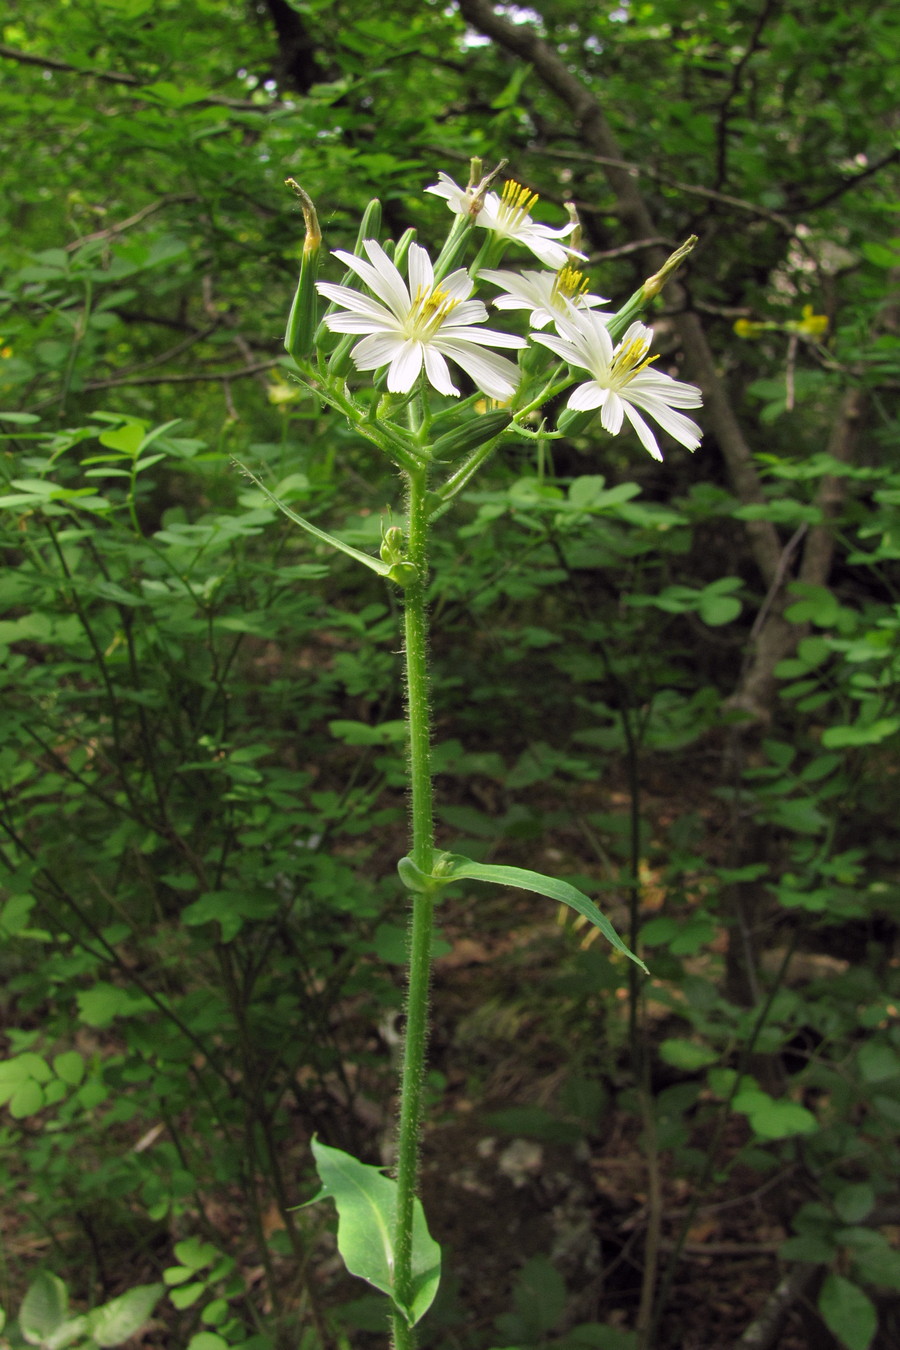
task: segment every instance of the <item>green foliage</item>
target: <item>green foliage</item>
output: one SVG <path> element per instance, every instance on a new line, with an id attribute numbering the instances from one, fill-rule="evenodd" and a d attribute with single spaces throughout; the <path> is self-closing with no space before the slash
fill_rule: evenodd
<path id="1" fill-rule="evenodd" d="M 386 239 L 437 167 L 506 156 L 560 225 L 564 197 L 577 198 L 605 294 L 626 294 L 643 279 L 646 254 L 625 249 L 622 203 L 535 67 L 480 40 L 459 10 L 402 4 L 387 17 L 322 1 L 296 8 L 309 66 L 292 67 L 266 14 L 203 0 L 13 7 L 3 28 L 0 350 L 3 570 L 0 949 L 5 1037 L 0 1064 L 4 1209 L 80 1259 L 88 1224 L 125 1234 L 121 1262 L 163 1240 L 173 1342 L 199 1350 L 300 1341 L 309 1308 L 283 1271 L 315 1268 L 317 1234 L 289 1208 L 308 1184 L 290 1149 L 317 1130 L 361 1153 L 370 1142 L 354 1104 L 391 1095 L 374 1032 L 401 1003 L 393 972 L 404 910 L 391 863 L 402 849 L 402 708 L 396 592 L 320 547 L 323 534 L 375 560 L 400 507 L 394 469 L 373 470 L 373 445 L 333 409 L 300 402 L 280 342 L 301 248 L 301 218 L 281 182 L 292 171 L 321 205 L 326 248 L 352 248 L 369 199 L 382 198 Z M 704 320 L 736 419 L 757 455 L 761 492 L 722 485 L 716 440 L 657 471 L 623 438 L 601 441 L 597 419 L 569 419 L 562 441 L 502 440 L 493 464 L 438 521 L 432 581 L 441 831 L 447 846 L 492 868 L 498 843 L 529 872 L 550 847 L 649 963 L 668 1022 L 644 1054 L 672 1087 L 656 1090 L 651 1117 L 675 1171 L 697 1192 L 740 1168 L 803 1167 L 819 1206 L 801 1205 L 782 1256 L 829 1266 L 818 1305 L 828 1328 L 852 1350 L 873 1338 L 876 1292 L 898 1289 L 897 1257 L 877 1219 L 899 1169 L 900 1051 L 895 1018 L 897 649 L 897 340 L 883 306 L 896 256 L 896 191 L 888 179 L 895 94 L 883 71 L 898 39 L 896 6 L 748 10 L 655 2 L 621 9 L 543 5 L 539 31 L 607 109 L 662 239 L 700 233 L 685 300 Z M 615 1014 L 622 970 L 575 934 L 555 983 L 569 1051 L 601 1030 L 609 1112 L 637 1112 L 629 1032 Z M 757 570 L 752 541 L 769 524 L 777 531 L 795 645 L 780 661 L 766 731 L 733 754 L 742 711 L 726 703 L 778 598 Z M 548 1296 L 544 1311 L 520 1278 L 506 1325 L 478 1342 L 624 1346 L 633 1332 L 590 1324 L 553 1336 L 559 1284 L 546 1264 L 525 1268 Z M 437 423 L 447 453 L 464 454 L 508 416 L 467 407 L 463 424 Z M 827 582 L 800 580 L 794 549 L 822 524 L 836 549 Z M 858 449 L 847 456 L 830 441 L 848 391 L 864 390 Z M 776 960 L 754 965 L 755 1008 L 733 986 L 746 932 Z M 719 1123 L 736 1112 L 734 1156 L 697 1156 Z M 197 1227 L 225 1198 L 247 1219 L 226 1236 Z M 70 1320 L 60 1281 L 41 1283 L 51 1333 Z M 444 203 L 428 200 L 417 223 L 430 246 L 448 224 Z M 806 303 L 832 321 L 819 342 L 793 335 Z M 565 1127 L 591 1140 L 584 1118 L 547 1111 L 531 1130 Z M 659 301 L 665 369 L 687 363 Z M 247 1290 L 235 1272 L 260 1261 L 265 1294 Z M 267 492 L 321 534 L 289 529 Z M 735 317 L 771 324 L 750 341 L 732 331 Z M 850 964 L 799 973 L 820 950 Z M 252 465 L 263 490 L 241 483 L 230 456 Z"/>
<path id="2" fill-rule="evenodd" d="M 79 1350 L 91 1350 L 123 1344 L 137 1334 L 148 1320 L 164 1291 L 162 1284 L 137 1286 L 85 1314 L 69 1315 L 69 1292 L 64 1281 L 48 1271 L 42 1271 L 31 1283 L 23 1300 L 15 1324 L 1 1327 L 6 1331 L 5 1346 L 37 1346 L 44 1350 L 58 1350 L 69 1345 Z"/>
<path id="3" fill-rule="evenodd" d="M 398 864 L 398 872 L 404 885 L 413 892 L 428 893 L 461 880 L 469 879 L 518 888 L 545 896 L 569 907 L 589 921 L 612 945 L 646 971 L 646 966 L 626 945 L 618 935 L 610 922 L 584 894 L 567 882 L 526 869 L 501 865 L 477 863 L 461 855 L 443 854 L 437 859 L 433 872 L 426 875 L 419 870 L 411 858 L 403 857 Z"/>
<path id="4" fill-rule="evenodd" d="M 408 1307 L 398 1301 L 394 1278 L 397 1205 L 397 1182 L 383 1175 L 383 1169 L 362 1163 L 345 1153 L 312 1140 L 312 1150 L 323 1189 L 308 1204 L 327 1198 L 334 1199 L 338 1214 L 338 1248 L 350 1273 L 362 1278 L 386 1294 L 411 1326 L 420 1321 L 434 1301 L 440 1279 L 441 1247 L 430 1237 L 421 1203 L 416 1200 L 412 1247 L 413 1301 Z"/>

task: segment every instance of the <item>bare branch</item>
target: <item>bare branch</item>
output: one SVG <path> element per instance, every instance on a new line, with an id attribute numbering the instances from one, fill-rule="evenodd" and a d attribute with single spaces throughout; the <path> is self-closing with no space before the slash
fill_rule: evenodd
<path id="1" fill-rule="evenodd" d="M 807 213 L 812 212 L 832 203 L 847 192 L 851 191 L 862 181 L 877 174 L 884 168 L 900 161 L 900 149 L 895 149 L 881 159 L 875 162 L 859 173 L 843 179 L 839 184 L 822 196 L 812 201 L 807 201 L 792 210 L 794 214 Z"/>
<path id="2" fill-rule="evenodd" d="M 587 155 L 579 152 L 556 150 L 549 148 L 541 153 L 548 157 L 621 168 L 638 177 L 647 177 L 685 195 L 699 196 L 731 207 L 742 212 L 770 221 L 792 238 L 796 235 L 796 227 L 783 215 L 741 198 L 698 185 L 685 183 L 651 166 L 640 165 L 624 160 L 613 160 L 597 155 Z"/>
<path id="3" fill-rule="evenodd" d="M 778 0 L 767 0 L 760 10 L 743 54 L 732 67 L 731 78 L 728 90 L 719 106 L 716 134 L 716 170 L 715 179 L 716 189 L 720 189 L 727 177 L 728 128 L 731 106 L 741 89 L 744 70 L 748 62 L 758 49 L 763 29 L 777 7 Z"/>
<path id="4" fill-rule="evenodd" d="M 137 224 L 164 207 L 173 204 L 198 200 L 195 194 L 169 194 L 139 210 L 129 217 L 113 225 L 81 237 L 65 246 L 65 252 L 73 252 L 88 243 L 114 237 Z"/>
<path id="5" fill-rule="evenodd" d="M 281 364 L 281 358 L 274 358 L 237 369 L 212 372 L 200 371 L 188 373 L 164 373 L 159 375 L 126 377 L 126 378 L 114 377 L 86 382 L 78 392 L 87 393 L 113 388 L 169 384 L 212 383 L 227 382 L 255 375 L 259 372 L 269 370 Z M 30 411 L 36 411 L 56 403 L 60 396 L 54 395 L 31 406 Z"/>
<path id="6" fill-rule="evenodd" d="M 0 56 L 19 63 L 57 71 L 95 78 L 104 82 L 132 88 L 138 91 L 152 81 L 144 81 L 131 74 L 78 67 L 57 58 L 22 51 L 0 43 Z M 262 104 L 247 100 L 209 94 L 190 106 L 220 106 L 235 110 L 266 114 L 283 105 L 275 100 Z"/>

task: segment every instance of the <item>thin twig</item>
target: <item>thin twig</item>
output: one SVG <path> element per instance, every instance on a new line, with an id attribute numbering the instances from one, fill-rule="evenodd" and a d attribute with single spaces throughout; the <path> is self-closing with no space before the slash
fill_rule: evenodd
<path id="1" fill-rule="evenodd" d="M 227 382 L 244 378 L 275 367 L 281 363 L 279 357 L 236 370 L 213 372 L 200 372 L 128 378 L 115 378 L 86 382 L 78 392 L 83 394 L 105 389 L 143 385 L 184 384 L 195 382 Z M 32 410 L 36 411 L 56 402 L 59 397 L 55 395 L 32 405 Z"/>
<path id="2" fill-rule="evenodd" d="M 662 171 L 647 165 L 639 164 L 623 159 L 583 152 L 558 150 L 549 147 L 542 152 L 546 158 L 564 159 L 582 163 L 594 163 L 604 167 L 624 170 L 636 177 L 649 178 L 685 195 L 699 196 L 722 204 L 769 221 L 776 225 L 791 237 L 795 238 L 796 228 L 783 214 L 772 211 L 753 202 L 700 185 L 683 182 Z"/>
<path id="3" fill-rule="evenodd" d="M 54 57 L 25 52 L 0 43 L 0 56 L 24 64 L 57 71 L 95 78 L 104 82 L 128 87 L 138 90 L 152 83 L 152 80 L 143 80 L 131 74 L 98 70 L 90 67 L 82 68 Z M 237 98 L 210 94 L 196 100 L 191 106 L 222 106 L 236 110 L 267 114 L 283 105 L 280 101 L 272 100 L 264 104 Z"/>
<path id="4" fill-rule="evenodd" d="M 169 194 L 147 205 L 120 222 L 77 239 L 65 246 L 64 251 L 68 253 L 74 252 L 88 243 L 111 238 L 140 223 L 149 216 L 169 205 L 186 202 L 198 201 L 196 194 L 185 193 L 183 194 Z"/>

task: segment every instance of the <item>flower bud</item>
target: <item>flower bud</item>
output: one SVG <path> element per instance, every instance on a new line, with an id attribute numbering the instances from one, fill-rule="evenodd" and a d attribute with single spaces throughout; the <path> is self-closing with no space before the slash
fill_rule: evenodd
<path id="1" fill-rule="evenodd" d="M 403 539 L 402 529 L 398 526 L 392 526 L 384 531 L 380 548 L 380 554 L 382 561 L 391 564 L 404 560 Z"/>
<path id="2" fill-rule="evenodd" d="M 698 241 L 698 236 L 692 234 L 675 252 L 671 254 L 659 272 L 655 274 L 645 282 L 642 289 L 644 302 L 647 303 L 656 296 L 688 255 L 692 252 Z"/>
<path id="3" fill-rule="evenodd" d="M 500 409 L 495 411 L 482 414 L 461 423 L 437 439 L 432 448 L 435 459 L 440 460 L 452 459 L 483 445 L 502 433 L 513 421 L 512 413 L 507 410 Z"/>
<path id="4" fill-rule="evenodd" d="M 615 342 L 620 339 L 634 320 L 640 318 L 653 298 L 657 295 L 698 242 L 698 236 L 692 235 L 668 258 L 661 269 L 646 281 L 612 317 L 606 325 L 611 338 Z"/>
<path id="5" fill-rule="evenodd" d="M 412 243 L 416 242 L 416 236 L 417 232 L 415 228 L 411 227 L 405 232 L 398 241 L 393 256 L 393 261 L 398 270 L 403 270 L 409 248 Z"/>
<path id="6" fill-rule="evenodd" d="M 315 284 L 322 238 L 314 206 L 308 194 L 290 177 L 286 182 L 300 198 L 306 232 L 301 261 L 300 275 L 287 323 L 284 344 L 289 355 L 296 360 L 306 357 L 313 348 L 316 334 L 316 318 L 317 296 Z"/>
<path id="7" fill-rule="evenodd" d="M 327 367 L 329 375 L 344 378 L 350 371 L 352 367 L 351 350 L 358 339 L 356 334 L 346 334 L 341 339 L 328 359 Z"/>
<path id="8" fill-rule="evenodd" d="M 358 234 L 354 252 L 355 256 L 362 256 L 364 240 L 373 240 L 378 241 L 381 229 L 382 211 L 380 200 L 376 198 L 369 202 L 363 215 Z M 348 278 L 352 278 L 353 274 L 348 272 Z"/>
<path id="9" fill-rule="evenodd" d="M 557 430 L 568 437 L 574 438 L 583 433 L 596 415 L 598 409 L 582 410 L 564 408 L 557 419 Z"/>
<path id="10" fill-rule="evenodd" d="M 384 531 L 380 548 L 381 560 L 391 566 L 387 577 L 403 588 L 418 580 L 418 569 L 405 555 L 402 529 L 397 526 L 392 526 Z"/>

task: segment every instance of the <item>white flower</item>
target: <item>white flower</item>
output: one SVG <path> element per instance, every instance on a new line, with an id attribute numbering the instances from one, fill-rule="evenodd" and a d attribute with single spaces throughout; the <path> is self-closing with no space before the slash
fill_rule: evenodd
<path id="1" fill-rule="evenodd" d="M 469 188 L 462 188 L 444 172 L 438 172 L 438 184 L 425 188 L 426 192 L 444 198 L 453 212 L 459 216 L 465 216 L 469 214 L 479 195 L 479 185 Z"/>
<path id="2" fill-rule="evenodd" d="M 673 409 L 699 407 L 702 401 L 700 389 L 647 368 L 652 357 L 647 356 L 654 331 L 638 322 L 632 323 L 615 349 L 606 327 L 598 315 L 590 310 L 555 319 L 558 335 L 534 334 L 534 340 L 548 347 L 570 365 L 588 372 L 592 379 L 575 387 L 568 401 L 568 408 L 585 411 L 601 408 L 601 425 L 612 435 L 619 433 L 626 416 L 646 449 L 657 460 L 663 459 L 654 433 L 637 409 L 647 413 L 676 440 L 691 451 L 699 445 L 702 431 L 694 421 Z"/>
<path id="3" fill-rule="evenodd" d="M 444 357 L 454 360 L 487 396 L 504 402 L 513 395 L 520 374 L 515 364 L 493 352 L 480 350 L 483 345 L 519 348 L 527 345 L 523 339 L 497 331 L 471 327 L 487 320 L 487 310 L 480 301 L 468 299 L 474 285 L 466 269 L 457 270 L 435 285 L 433 266 L 425 249 L 412 243 L 408 255 L 409 286 L 378 243 L 370 239 L 363 243 L 369 262 L 339 249 L 333 253 L 362 279 L 377 300 L 346 286 L 317 282 L 319 292 L 348 312 L 328 315 L 324 323 L 333 332 L 366 334 L 352 349 L 352 359 L 360 371 L 388 367 L 387 388 L 392 393 L 409 393 L 423 368 L 432 387 L 444 395 L 458 395 Z"/>
<path id="4" fill-rule="evenodd" d="M 480 210 L 475 218 L 475 224 L 491 231 L 500 237 L 524 245 L 546 266 L 556 271 L 564 267 L 573 253 L 579 257 L 585 256 L 573 250 L 564 248 L 557 240 L 568 237 L 576 228 L 576 221 L 557 229 L 534 222 L 529 213 L 539 200 L 538 196 L 509 179 L 504 185 L 501 197 L 492 191 L 486 193 Z M 473 194 L 459 187 L 447 174 L 439 173 L 439 183 L 424 190 L 445 199 L 456 215 L 467 215 L 473 203 Z"/>
<path id="5" fill-rule="evenodd" d="M 607 302 L 606 298 L 586 292 L 587 280 L 579 270 L 567 265 L 557 273 L 527 271 L 520 274 L 486 269 L 479 273 L 479 279 L 485 279 L 502 288 L 504 292 L 492 301 L 498 309 L 508 310 L 523 309 L 530 311 L 530 326 L 541 330 L 561 316 L 565 317 L 573 306 L 577 309 L 592 309 Z M 599 317 L 607 319 L 613 316 L 602 312 Z"/>

